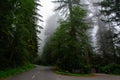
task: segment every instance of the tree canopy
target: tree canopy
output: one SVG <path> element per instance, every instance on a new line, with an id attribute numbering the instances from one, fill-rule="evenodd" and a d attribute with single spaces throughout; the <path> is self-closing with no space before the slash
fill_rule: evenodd
<path id="1" fill-rule="evenodd" d="M 37 19 L 36 15 L 39 15 L 36 13 L 36 9 L 37 3 L 33 0 L 1 0 L 0 3 L 1 7 L 0 8 L 0 20 L 1 18 L 0 25 L 0 59 L 0 63 L 4 63 L 0 65 L 0 69 L 4 69 L 8 68 L 22 66 L 31 63 L 33 60 L 37 55 L 38 48 L 37 27 L 38 27 L 36 23 Z"/>

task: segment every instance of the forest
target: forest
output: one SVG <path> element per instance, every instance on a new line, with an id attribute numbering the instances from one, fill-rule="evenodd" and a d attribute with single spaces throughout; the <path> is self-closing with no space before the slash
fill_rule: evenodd
<path id="1" fill-rule="evenodd" d="M 7 70 L 12 69 L 18 68 L 32 64 L 43 65 L 49 65 L 54 66 L 60 71 L 74 73 L 84 74 L 95 73 L 119 74 L 120 74 L 120 1 L 118 0 L 103 0 L 100 2 L 93 3 L 96 8 L 96 13 L 93 17 L 96 19 L 98 27 L 97 32 L 93 41 L 92 42 L 92 37 L 89 32 L 92 27 L 93 27 L 93 23 L 87 18 L 88 14 L 88 9 L 87 11 L 85 7 L 83 7 L 87 5 L 81 4 L 81 0 L 53 0 L 52 2 L 58 6 L 55 8 L 55 12 L 59 12 L 63 18 L 59 20 L 58 19 L 59 25 L 56 30 L 47 40 L 43 49 L 43 51 L 42 55 L 38 55 L 39 51 L 38 49 L 42 45 L 38 42 L 42 39 L 38 36 L 43 28 L 42 26 L 37 24 L 38 21 L 43 22 L 42 17 L 43 17 L 41 14 L 37 13 L 38 8 L 36 7 L 38 6 L 42 7 L 41 0 L 0 0 L 0 73 Z"/>

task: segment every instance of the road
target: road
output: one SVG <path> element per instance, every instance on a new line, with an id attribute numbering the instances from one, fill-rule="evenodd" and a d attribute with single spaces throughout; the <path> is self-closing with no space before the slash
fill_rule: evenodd
<path id="1" fill-rule="evenodd" d="M 101 74 L 96 74 L 93 76 L 86 77 L 82 77 L 68 76 L 55 74 L 51 69 L 50 67 L 38 66 L 36 68 L 27 72 L 14 76 L 6 80 L 120 80 L 120 76 L 109 75 Z"/>

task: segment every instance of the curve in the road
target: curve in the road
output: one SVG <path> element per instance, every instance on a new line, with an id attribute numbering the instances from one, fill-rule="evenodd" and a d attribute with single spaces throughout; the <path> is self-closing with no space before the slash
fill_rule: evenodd
<path id="1" fill-rule="evenodd" d="M 27 72 L 14 76 L 6 80 L 120 80 L 120 76 L 107 75 L 103 74 L 96 74 L 95 76 L 85 77 L 80 77 L 68 76 L 55 74 L 51 69 L 51 67 L 37 66 L 36 67 L 36 68 Z"/>

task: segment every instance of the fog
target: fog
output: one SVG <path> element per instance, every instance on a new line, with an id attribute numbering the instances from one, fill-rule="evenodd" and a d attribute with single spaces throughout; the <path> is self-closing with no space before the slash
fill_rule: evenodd
<path id="1" fill-rule="evenodd" d="M 46 22 L 46 24 L 43 30 L 42 31 L 40 38 L 42 39 L 40 43 L 41 43 L 40 48 L 40 54 L 42 54 L 43 50 L 43 48 L 46 42 L 53 34 L 56 30 L 56 29 L 59 25 L 58 20 L 59 22 L 60 16 L 56 13 L 55 13 L 49 17 L 48 18 Z"/>
<path id="2" fill-rule="evenodd" d="M 98 23 L 97 20 L 96 15 L 99 11 L 97 6 L 93 6 L 95 5 L 93 4 L 101 1 L 103 0 L 81 0 L 81 4 L 84 6 L 82 7 L 88 11 L 87 15 L 88 13 L 87 19 L 90 24 L 90 26 L 93 28 L 89 30 L 91 31 L 89 31 L 91 35 L 89 36 L 92 36 L 92 41 L 93 47 L 95 47 L 96 39 L 95 37 L 97 32 L 98 27 Z M 40 35 L 42 36 L 40 36 L 42 40 L 41 42 L 40 40 L 41 45 L 40 50 L 40 54 L 41 54 L 43 50 L 42 49 L 45 43 L 49 38 L 55 31 L 59 24 L 58 21 L 60 18 L 59 14 L 58 13 L 53 11 L 55 13 L 53 14 L 47 18 L 44 24 L 46 25 L 44 25 L 44 29 L 43 29 L 41 34 Z M 45 6 L 44 4 L 43 6 Z"/>

